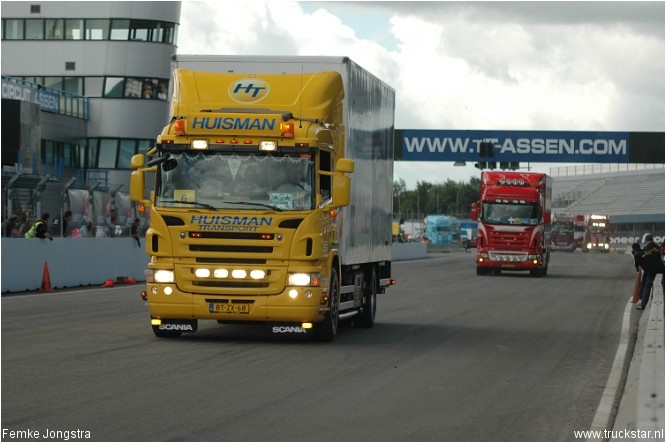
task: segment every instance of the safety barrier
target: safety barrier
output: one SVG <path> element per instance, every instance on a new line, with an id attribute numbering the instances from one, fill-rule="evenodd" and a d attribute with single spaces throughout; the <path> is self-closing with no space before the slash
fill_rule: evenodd
<path id="1" fill-rule="evenodd" d="M 56 237 L 53 241 L 42 239 L 25 239 L 3 238 L 1 244 L 2 254 L 1 259 L 1 293 L 9 293 L 40 290 L 42 286 L 44 273 L 44 264 L 48 263 L 50 286 L 54 289 L 101 285 L 111 279 L 115 281 L 118 277 L 130 277 L 137 281 L 145 281 L 144 272 L 150 259 L 145 252 L 144 243 L 145 239 L 141 239 L 140 248 L 133 237 L 60 238 Z M 427 254 L 426 245 L 419 243 L 394 243 L 393 248 L 393 261 L 424 258 Z"/>
<path id="2" fill-rule="evenodd" d="M 133 237 L 115 238 L 108 237 L 104 238 L 56 238 L 52 241 L 37 238 L 25 239 L 3 238 L 1 242 L 1 293 L 41 290 L 43 281 L 45 262 L 48 266 L 51 288 L 56 289 L 101 285 L 109 279 L 116 280 L 117 277 L 129 277 L 138 281 L 145 281 L 144 272 L 149 260 L 142 243 L 140 248 Z"/>
<path id="3" fill-rule="evenodd" d="M 613 429 L 616 435 L 635 435 L 634 441 L 664 441 L 664 423 L 665 365 L 664 336 L 665 332 L 664 323 L 664 295 L 660 274 L 654 282 L 652 299 L 646 310 L 641 313 L 635 348 L 629 367 L 622 397 L 620 401 Z"/>

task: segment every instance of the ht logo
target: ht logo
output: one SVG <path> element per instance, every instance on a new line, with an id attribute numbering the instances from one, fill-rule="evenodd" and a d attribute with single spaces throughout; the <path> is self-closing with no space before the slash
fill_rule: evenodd
<path id="1" fill-rule="evenodd" d="M 257 96 L 261 90 L 267 89 L 264 87 L 255 86 L 254 83 L 249 83 L 249 84 L 245 86 L 241 83 L 238 83 L 235 88 L 233 92 L 236 95 L 239 91 L 244 89 L 245 94 L 250 94 L 253 98 Z"/>

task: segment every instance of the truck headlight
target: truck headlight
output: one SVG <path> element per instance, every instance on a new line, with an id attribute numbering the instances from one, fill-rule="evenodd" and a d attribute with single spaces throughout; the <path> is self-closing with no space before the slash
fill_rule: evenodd
<path id="1" fill-rule="evenodd" d="M 290 273 L 288 277 L 288 284 L 291 286 L 309 286 L 311 278 L 310 279 L 310 274 L 304 273 Z"/>
<path id="2" fill-rule="evenodd" d="M 170 270 L 156 270 L 154 273 L 154 281 L 157 283 L 173 283 L 174 281 L 174 272 Z"/>
<path id="3" fill-rule="evenodd" d="M 288 276 L 288 285 L 293 286 L 319 286 L 320 282 L 320 278 L 319 274 L 313 273 L 290 273 Z"/>

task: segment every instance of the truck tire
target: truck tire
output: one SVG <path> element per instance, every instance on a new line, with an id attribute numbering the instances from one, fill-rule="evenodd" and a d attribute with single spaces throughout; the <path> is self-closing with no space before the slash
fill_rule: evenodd
<path id="1" fill-rule="evenodd" d="M 477 275 L 482 276 L 487 274 L 487 270 L 486 268 L 478 267 L 477 265 L 476 271 Z"/>
<path id="2" fill-rule="evenodd" d="M 531 270 L 530 271 L 530 276 L 535 277 L 540 277 L 545 274 L 543 269 L 533 269 Z"/>
<path id="3" fill-rule="evenodd" d="M 324 321 L 315 325 L 315 338 L 320 341 L 324 342 L 328 342 L 333 340 L 337 333 L 339 322 L 339 281 L 336 269 L 334 267 L 331 272 L 329 291 L 329 310 L 326 315 Z"/>
<path id="4" fill-rule="evenodd" d="M 369 328 L 373 327 L 375 319 L 378 288 L 375 270 L 373 268 L 370 274 L 370 278 L 367 284 L 367 291 L 365 295 L 365 302 L 363 303 L 362 310 L 358 317 L 358 324 L 360 327 Z"/>

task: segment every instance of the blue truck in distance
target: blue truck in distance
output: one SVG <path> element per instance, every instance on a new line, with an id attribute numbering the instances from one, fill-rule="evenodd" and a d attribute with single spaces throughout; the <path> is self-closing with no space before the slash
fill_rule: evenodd
<path id="1" fill-rule="evenodd" d="M 428 244 L 437 245 L 460 245 L 462 232 L 459 219 L 453 216 L 441 215 L 427 215 L 425 218 L 425 234 Z"/>

